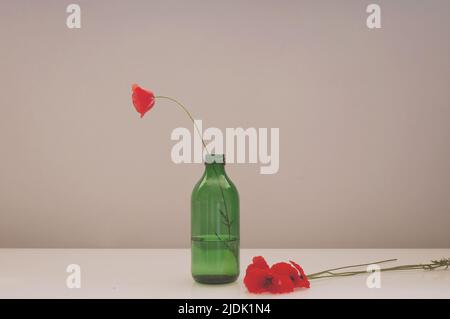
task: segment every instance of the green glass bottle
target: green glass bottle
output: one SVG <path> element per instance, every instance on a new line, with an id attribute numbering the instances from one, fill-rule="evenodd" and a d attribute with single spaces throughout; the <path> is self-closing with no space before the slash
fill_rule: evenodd
<path id="1" fill-rule="evenodd" d="M 233 282 L 239 277 L 239 197 L 237 189 L 225 172 L 225 160 L 223 155 L 208 155 L 206 157 L 204 174 L 193 190 L 191 200 L 191 269 L 193 278 L 198 282 L 209 284 L 219 284 Z"/>

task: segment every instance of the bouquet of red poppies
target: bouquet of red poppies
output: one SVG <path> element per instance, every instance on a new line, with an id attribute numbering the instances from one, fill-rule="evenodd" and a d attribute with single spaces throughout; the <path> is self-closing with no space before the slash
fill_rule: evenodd
<path id="1" fill-rule="evenodd" d="M 348 271 L 348 269 L 396 261 L 397 259 L 384 260 L 370 263 L 347 266 L 330 269 L 307 275 L 305 273 L 300 265 L 292 261 L 290 263 L 282 262 L 276 263 L 269 267 L 263 256 L 255 256 L 251 264 L 247 267 L 246 274 L 244 278 L 244 283 L 250 293 L 286 293 L 294 291 L 295 288 L 310 288 L 310 280 L 334 277 L 344 277 L 368 273 L 364 270 Z M 444 258 L 440 260 L 434 260 L 426 264 L 421 264 L 403 265 L 386 268 L 382 268 L 378 271 L 411 270 L 433 270 L 439 268 L 443 268 L 448 269 L 450 265 L 450 258 Z"/>
<path id="2" fill-rule="evenodd" d="M 276 263 L 269 267 L 265 259 L 261 256 L 253 257 L 253 262 L 247 268 L 244 283 L 250 293 L 261 293 L 265 292 L 276 293 L 283 293 L 292 292 L 296 288 L 310 288 L 310 283 L 302 268 L 296 263 L 290 260 L 290 263 L 282 262 Z"/>

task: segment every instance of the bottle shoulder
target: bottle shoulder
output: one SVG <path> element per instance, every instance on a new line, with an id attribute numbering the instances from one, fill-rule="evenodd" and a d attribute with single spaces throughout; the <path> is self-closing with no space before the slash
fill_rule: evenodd
<path id="1" fill-rule="evenodd" d="M 222 174 L 219 176 L 212 178 L 204 174 L 196 184 L 193 189 L 192 193 L 192 197 L 195 197 L 205 195 L 213 195 L 217 193 L 222 192 L 239 197 L 238 191 L 235 185 L 232 181 L 226 174 Z"/>

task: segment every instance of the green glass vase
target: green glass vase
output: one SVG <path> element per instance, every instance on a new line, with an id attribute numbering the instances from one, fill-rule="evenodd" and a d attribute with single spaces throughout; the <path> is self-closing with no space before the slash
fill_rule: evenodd
<path id="1" fill-rule="evenodd" d="M 205 159 L 205 172 L 193 190 L 191 200 L 191 269 L 194 280 L 201 283 L 212 284 L 219 284 L 233 282 L 239 277 L 239 197 L 237 189 L 225 172 L 225 160 L 223 155 L 207 155 Z"/>

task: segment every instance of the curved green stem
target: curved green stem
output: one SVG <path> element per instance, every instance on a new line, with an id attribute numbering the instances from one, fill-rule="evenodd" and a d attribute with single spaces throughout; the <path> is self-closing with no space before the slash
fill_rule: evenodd
<path id="1" fill-rule="evenodd" d="M 209 152 L 207 149 L 205 141 L 204 142 L 202 134 L 197 126 L 193 117 L 186 107 L 180 102 L 177 100 L 173 98 L 167 96 L 163 96 L 159 95 L 161 96 L 155 96 L 155 98 L 164 99 L 168 100 L 173 102 L 183 110 L 188 116 L 192 122 L 202 142 L 204 148 L 207 153 L 209 154 Z"/>
<path id="2" fill-rule="evenodd" d="M 154 99 L 165 99 L 170 101 L 174 103 L 186 113 L 190 119 L 194 126 L 202 142 L 203 147 L 207 154 L 210 155 L 210 154 L 207 148 L 201 132 L 197 125 L 196 126 L 195 120 L 192 115 L 189 111 L 182 103 L 177 100 L 173 98 L 168 96 L 159 95 L 154 97 L 156 98 Z M 226 214 L 225 221 L 226 219 L 226 225 L 228 228 L 228 236 L 230 240 L 231 238 L 231 222 L 229 218 L 229 214 L 227 204 L 225 200 L 225 197 L 224 192 L 222 187 L 219 182 L 219 186 L 223 201 Z M 216 175 L 217 178 L 218 176 L 218 172 L 217 172 L 215 167 L 213 167 Z"/>

